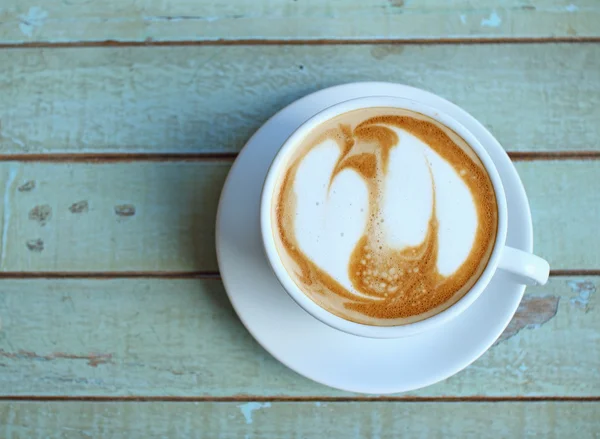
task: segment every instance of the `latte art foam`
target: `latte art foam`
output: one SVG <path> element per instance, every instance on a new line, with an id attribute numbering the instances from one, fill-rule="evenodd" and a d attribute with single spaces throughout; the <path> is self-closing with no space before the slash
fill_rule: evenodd
<path id="1" fill-rule="evenodd" d="M 497 204 L 492 184 L 480 160 L 464 140 L 447 127 L 430 118 L 410 111 L 390 108 L 373 108 L 349 112 L 332 119 L 319 126 L 302 141 L 290 159 L 276 189 L 272 211 L 275 240 L 282 263 L 300 289 L 317 304 L 342 318 L 359 323 L 382 326 L 400 325 L 424 319 L 445 309 L 461 298 L 478 279 L 488 262 L 495 240 L 497 225 Z"/>

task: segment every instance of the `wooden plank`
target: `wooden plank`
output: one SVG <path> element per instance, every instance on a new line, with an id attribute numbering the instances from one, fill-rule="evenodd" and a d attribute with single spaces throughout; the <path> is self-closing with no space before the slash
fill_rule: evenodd
<path id="1" fill-rule="evenodd" d="M 559 0 L 538 0 L 534 2 L 511 0 L 499 3 L 488 0 L 474 4 L 465 0 L 449 2 L 441 0 L 424 0 L 417 2 L 406 0 L 379 0 L 368 2 L 353 0 L 330 0 L 326 2 L 292 2 L 283 0 L 250 2 L 243 0 L 233 0 L 225 3 L 212 0 L 173 0 L 157 2 L 144 2 L 111 0 L 98 4 L 82 1 L 64 3 L 59 0 L 47 0 L 41 5 L 33 0 L 4 0 L 0 16 L 0 43 L 47 42 L 116 41 L 202 41 L 246 39 L 251 40 L 337 39 L 402 39 L 524 37 L 532 38 L 549 37 L 580 37 L 599 36 L 600 6 L 593 0 L 579 0 L 573 3 Z"/>
<path id="2" fill-rule="evenodd" d="M 38 280 L 4 280 L 0 285 L 0 396 L 37 395 L 74 396 L 165 396 L 232 397 L 243 395 L 247 398 L 271 396 L 349 396 L 303 378 L 276 361 L 253 341 L 234 313 L 219 280 L 184 279 Z M 497 344 L 467 369 L 445 381 L 406 395 L 432 397 L 524 397 L 541 396 L 600 397 L 600 310 L 598 293 L 600 276 L 552 278 L 548 286 L 528 289 L 517 315 Z"/>
<path id="3" fill-rule="evenodd" d="M 133 437 L 157 438 L 176 437 L 203 438 L 323 438 L 391 438 L 440 438 L 529 437 L 562 438 L 577 432 L 577 438 L 595 438 L 600 428 L 600 403 L 549 402 L 529 403 L 415 403 L 353 402 L 349 403 L 315 402 L 297 403 L 275 402 L 271 403 L 251 402 L 244 403 L 186 402 L 175 403 L 163 402 L 141 403 L 119 402 L 115 403 L 25 402 L 1 402 L 0 407 L 0 435 L 7 439 L 42 437 L 67 439 L 96 438 L 127 439 Z"/>
<path id="4" fill-rule="evenodd" d="M 3 229 L 0 264 L 0 271 L 19 272 L 52 271 L 69 272 L 139 271 L 197 272 L 217 270 L 214 242 L 214 225 L 219 194 L 230 163 L 223 161 L 183 161 L 161 162 L 148 161 L 117 163 L 62 163 L 8 162 L 0 164 L 0 193 L 4 194 Z M 600 236 L 590 232 L 600 216 L 600 160 L 581 161 L 529 161 L 516 163 L 532 205 L 535 251 L 548 259 L 553 269 L 600 269 Z"/>
<path id="5" fill-rule="evenodd" d="M 428 89 L 457 103 L 483 122 L 509 151 L 553 151 L 600 150 L 600 44 L 515 44 L 509 45 L 432 45 L 268 46 L 31 49 L 0 50 L 0 152 L 4 154 L 41 153 L 140 153 L 189 153 L 238 151 L 253 132 L 275 112 L 296 99 L 324 87 L 347 82 L 371 80 L 398 82 Z"/>

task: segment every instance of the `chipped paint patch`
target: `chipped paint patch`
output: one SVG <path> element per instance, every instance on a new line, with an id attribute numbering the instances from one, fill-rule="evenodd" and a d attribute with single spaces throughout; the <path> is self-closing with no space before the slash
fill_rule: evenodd
<path id="1" fill-rule="evenodd" d="M 127 217 L 134 216 L 136 212 L 136 208 L 134 205 L 130 204 L 125 204 L 121 205 L 118 205 L 114 207 L 115 214 L 118 216 L 123 217 Z"/>
<path id="2" fill-rule="evenodd" d="M 391 55 L 401 55 L 404 51 L 404 45 L 394 44 L 396 45 L 377 45 L 371 49 L 370 53 L 373 58 L 380 60 L 385 58 Z"/>
<path id="3" fill-rule="evenodd" d="M 41 239 L 32 239 L 27 241 L 26 242 L 26 246 L 30 251 L 37 252 L 42 252 L 44 249 L 44 241 Z"/>
<path id="4" fill-rule="evenodd" d="M 575 12 L 579 10 L 579 9 L 576 5 L 572 4 L 569 4 L 569 5 L 565 7 L 565 10 L 569 12 Z"/>
<path id="5" fill-rule="evenodd" d="M 88 202 L 87 200 L 83 200 L 74 203 L 69 207 L 69 211 L 74 214 L 76 214 L 88 212 L 89 208 Z"/>
<path id="6" fill-rule="evenodd" d="M 592 281 L 586 280 L 571 280 L 567 282 L 568 286 L 570 287 L 573 293 L 577 294 L 577 296 L 571 298 L 570 301 L 571 305 L 581 309 L 588 310 L 589 306 L 590 299 L 592 294 L 596 292 L 596 287 Z"/>
<path id="7" fill-rule="evenodd" d="M 496 11 L 492 11 L 492 12 L 488 18 L 483 18 L 481 21 L 481 26 L 484 27 L 499 27 L 502 22 L 502 20 L 498 14 L 497 15 Z"/>
<path id="8" fill-rule="evenodd" d="M 48 12 L 39 7 L 30 7 L 28 13 L 19 15 L 19 27 L 22 33 L 28 37 L 32 37 L 34 32 L 35 28 L 39 28 L 43 26 L 47 17 L 48 17 Z"/>
<path id="9" fill-rule="evenodd" d="M 551 296 L 535 297 L 525 296 L 518 308 L 513 318 L 505 330 L 494 345 L 496 345 L 514 336 L 523 329 L 535 329 L 539 328 L 550 320 L 556 315 L 560 298 L 556 296 Z"/>
<path id="10" fill-rule="evenodd" d="M 28 216 L 29 220 L 36 221 L 42 226 L 43 226 L 51 219 L 52 215 L 52 208 L 48 205 L 38 205 L 31 209 Z"/>
<path id="11" fill-rule="evenodd" d="M 255 402 L 249 402 L 244 404 L 239 405 L 238 407 L 243 415 L 247 424 L 252 424 L 253 420 L 252 415 L 254 411 L 262 409 L 272 407 L 270 402 L 263 403 Z"/>
<path id="12" fill-rule="evenodd" d="M 458 17 L 460 17 L 460 20 L 462 24 L 466 24 L 466 15 L 464 14 L 462 14 Z"/>
<path id="13" fill-rule="evenodd" d="M 18 187 L 18 191 L 21 192 L 28 192 L 33 190 L 36 186 L 36 182 L 32 180 L 26 182 L 25 183 Z"/>

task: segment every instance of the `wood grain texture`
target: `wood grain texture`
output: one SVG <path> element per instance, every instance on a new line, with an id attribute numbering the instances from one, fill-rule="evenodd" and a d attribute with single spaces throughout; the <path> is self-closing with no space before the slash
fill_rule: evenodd
<path id="1" fill-rule="evenodd" d="M 217 271 L 214 243 L 214 225 L 219 194 L 230 165 L 227 161 L 149 162 L 115 163 L 65 163 L 7 162 L 0 164 L 0 194 L 4 194 L 3 203 L 0 272 L 117 272 L 140 271 L 182 272 Z M 600 214 L 600 160 L 582 160 L 578 161 L 520 161 L 517 166 L 529 196 L 532 209 L 536 252 L 548 259 L 553 269 L 600 269 L 598 234 L 592 232 Z"/>
<path id="2" fill-rule="evenodd" d="M 358 439 L 368 437 L 380 439 L 389 438 L 440 438 L 529 437 L 562 438 L 577 432 L 577 437 L 583 439 L 596 437 L 600 427 L 600 403 L 545 402 L 539 403 L 368 403 L 364 402 L 342 403 L 287 403 L 283 402 L 265 403 L 251 402 L 242 404 L 230 403 L 77 403 L 1 402 L 0 407 L 0 435 L 6 439 L 44 438 L 53 439 L 97 438 L 126 439 L 133 437 L 156 438 L 176 437 L 199 438 L 322 438 L 325 433 L 328 438 Z"/>
<path id="3" fill-rule="evenodd" d="M 254 131 L 275 112 L 296 99 L 321 88 L 347 82 L 376 80 L 403 83 L 430 90 L 457 103 L 483 122 L 509 151 L 555 151 L 600 150 L 600 44 L 520 44 L 514 45 L 433 45 L 267 46 L 29 49 L 0 50 L 0 154 L 49 153 L 213 153 L 238 151 Z"/>
<path id="4" fill-rule="evenodd" d="M 247 398 L 270 396 L 349 396 L 299 376 L 272 358 L 250 336 L 235 315 L 219 280 L 116 279 L 112 280 L 4 280 L 0 285 L 0 396 L 36 395 L 75 396 L 182 396 L 233 397 L 243 395 Z M 600 286 L 600 277 L 568 278 L 553 278 L 546 287 L 530 288 L 514 320 L 498 343 L 466 370 L 436 385 L 405 395 L 431 397 L 526 397 L 541 396 L 600 397 L 600 310 L 597 291 Z"/>
<path id="5" fill-rule="evenodd" d="M 302 1 L 279 0 L 261 1 L 233 0 L 225 3 L 212 0 L 174 0 L 145 2 L 109 0 L 100 4 L 83 0 L 68 1 L 52 0 L 40 3 L 33 0 L 4 0 L 0 16 L 0 43 L 98 41 L 192 41 L 248 39 L 253 40 L 273 39 L 280 40 L 307 39 L 351 39 L 356 38 L 373 40 L 385 38 L 401 39 L 518 37 L 558 37 L 599 36 L 600 6 L 593 0 L 579 0 L 572 3 L 559 0 L 505 1 L 500 4 L 488 0 L 474 4 L 465 0 L 449 2 L 438 0 L 413 1 L 407 0 L 380 0 L 361 2 L 356 0 Z"/>

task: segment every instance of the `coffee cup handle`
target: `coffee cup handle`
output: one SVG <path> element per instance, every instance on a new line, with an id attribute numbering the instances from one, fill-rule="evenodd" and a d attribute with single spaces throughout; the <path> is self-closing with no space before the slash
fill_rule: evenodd
<path id="1" fill-rule="evenodd" d="M 528 252 L 511 247 L 505 246 L 502 252 L 498 268 L 508 272 L 516 276 L 520 283 L 527 285 L 545 285 L 549 277 L 549 263 L 540 257 Z"/>

